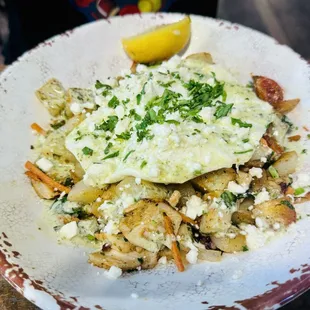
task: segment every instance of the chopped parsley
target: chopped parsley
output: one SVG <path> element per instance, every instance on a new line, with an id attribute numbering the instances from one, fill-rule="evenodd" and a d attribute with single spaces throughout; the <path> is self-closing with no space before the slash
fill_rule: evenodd
<path id="1" fill-rule="evenodd" d="M 55 130 L 56 130 L 63 126 L 64 124 L 65 126 L 66 121 L 64 120 L 62 120 L 56 123 L 52 124 L 49 125 Z"/>
<path id="2" fill-rule="evenodd" d="M 245 139 L 243 139 L 242 142 L 245 143 L 249 142 L 249 139 L 247 138 Z"/>
<path id="3" fill-rule="evenodd" d="M 172 81 L 167 82 L 165 83 L 161 81 L 157 81 L 157 83 L 161 86 L 167 88 L 169 87 L 174 83 L 176 82 L 172 80 Z"/>
<path id="4" fill-rule="evenodd" d="M 138 106 L 140 103 L 142 98 L 142 94 L 143 96 L 145 93 L 145 87 L 147 83 L 148 82 L 145 82 L 140 93 L 136 96 Z"/>
<path id="5" fill-rule="evenodd" d="M 280 202 L 282 205 L 285 205 L 289 208 L 293 210 L 295 210 L 294 206 L 287 200 L 284 200 Z"/>
<path id="6" fill-rule="evenodd" d="M 233 106 L 233 104 L 229 104 L 221 103 L 217 108 L 214 114 L 214 115 L 216 118 L 217 119 L 227 116 L 228 114 L 231 110 Z"/>
<path id="7" fill-rule="evenodd" d="M 130 99 L 128 98 L 124 99 L 126 100 L 122 100 L 122 103 L 125 105 L 130 102 Z"/>
<path id="8" fill-rule="evenodd" d="M 109 85 L 101 83 L 99 80 L 97 80 L 95 86 L 96 89 L 102 89 L 102 88 L 104 89 L 102 93 L 103 96 L 107 96 L 110 92 L 110 90 L 113 88 Z"/>
<path id="9" fill-rule="evenodd" d="M 143 118 L 138 114 L 136 113 L 134 109 L 131 109 L 129 113 L 129 116 L 134 118 L 134 120 L 139 121 Z"/>
<path id="10" fill-rule="evenodd" d="M 172 124 L 178 125 L 181 123 L 179 121 L 173 120 L 166 120 L 167 123 Z"/>
<path id="11" fill-rule="evenodd" d="M 251 149 L 247 150 L 238 152 L 234 152 L 234 154 L 243 154 L 248 153 L 253 151 L 253 149 Z"/>
<path id="12" fill-rule="evenodd" d="M 108 154 L 109 153 L 111 148 L 112 148 L 113 145 L 110 141 L 104 150 L 104 154 Z"/>
<path id="13" fill-rule="evenodd" d="M 131 136 L 131 133 L 128 131 L 124 131 L 126 132 L 121 132 L 123 133 L 119 134 L 116 135 L 118 139 L 127 140 L 129 140 Z"/>
<path id="14" fill-rule="evenodd" d="M 199 78 L 203 78 L 205 76 L 203 74 L 195 72 L 194 74 L 198 76 Z"/>
<path id="15" fill-rule="evenodd" d="M 120 103 L 117 97 L 115 96 L 114 96 L 109 100 L 108 105 L 108 107 L 112 108 L 116 108 Z"/>
<path id="16" fill-rule="evenodd" d="M 171 72 L 172 77 L 177 78 L 175 79 L 180 79 L 180 76 L 178 72 Z"/>
<path id="17" fill-rule="evenodd" d="M 95 87 L 97 89 L 103 88 L 104 87 L 104 83 L 103 85 L 99 80 L 96 80 Z"/>
<path id="18" fill-rule="evenodd" d="M 117 151 L 115 152 L 110 154 L 104 157 L 103 160 L 104 160 L 116 157 L 119 155 L 119 151 Z"/>
<path id="19" fill-rule="evenodd" d="M 140 264 L 143 264 L 144 261 L 142 257 L 138 258 L 137 259 Z"/>
<path id="20" fill-rule="evenodd" d="M 136 151 L 132 150 L 130 151 L 126 154 L 126 155 L 123 160 L 125 162 L 130 155 L 134 152 Z"/>
<path id="21" fill-rule="evenodd" d="M 253 81 L 249 81 L 249 82 L 246 86 L 247 88 L 254 89 L 254 85 Z"/>
<path id="22" fill-rule="evenodd" d="M 249 249 L 247 245 L 246 245 L 242 247 L 243 252 L 249 251 Z"/>
<path id="23" fill-rule="evenodd" d="M 243 122 L 239 119 L 235 118 L 231 118 L 231 122 L 233 126 L 234 125 L 238 124 L 240 128 L 251 128 L 252 126 L 253 125 L 245 122 Z"/>
<path id="24" fill-rule="evenodd" d="M 288 125 L 289 129 L 288 128 L 288 132 L 292 131 L 292 130 L 294 126 L 294 125 L 286 115 L 283 115 L 281 119 L 282 122 Z"/>
<path id="25" fill-rule="evenodd" d="M 89 234 L 85 236 L 87 237 L 86 238 L 90 241 L 95 241 L 96 239 L 93 235 Z"/>
<path id="26" fill-rule="evenodd" d="M 307 149 L 303 149 L 301 153 L 302 154 L 307 154 Z"/>
<path id="27" fill-rule="evenodd" d="M 93 150 L 92 149 L 88 147 L 84 147 L 82 150 L 83 154 L 85 155 L 92 156 L 93 152 Z"/>
<path id="28" fill-rule="evenodd" d="M 229 208 L 233 206 L 234 206 L 234 205 L 237 200 L 237 198 L 232 192 L 228 191 L 224 191 L 221 195 L 220 197 L 222 198 L 226 206 Z"/>
<path id="29" fill-rule="evenodd" d="M 143 160 L 140 166 L 141 169 L 147 165 L 147 161 Z"/>
<path id="30" fill-rule="evenodd" d="M 99 125 L 96 125 L 95 128 L 97 130 L 101 130 L 113 132 L 115 128 L 118 121 L 118 117 L 116 116 L 108 116 L 108 120 Z"/>

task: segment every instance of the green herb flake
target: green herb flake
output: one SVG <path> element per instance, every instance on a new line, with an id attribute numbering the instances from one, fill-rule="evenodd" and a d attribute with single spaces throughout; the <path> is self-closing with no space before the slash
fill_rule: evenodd
<path id="1" fill-rule="evenodd" d="M 89 234 L 85 236 L 87 237 L 86 238 L 90 241 L 95 241 L 96 239 L 93 235 Z"/>
<path id="2" fill-rule="evenodd" d="M 247 247 L 246 245 L 242 247 L 243 252 L 249 251 L 248 245 Z"/>
<path id="3" fill-rule="evenodd" d="M 56 130 L 65 125 L 66 121 L 64 120 L 62 120 L 56 123 L 52 124 L 49 125 L 55 130 Z"/>
<path id="4" fill-rule="evenodd" d="M 175 81 L 170 81 L 165 83 L 161 81 L 157 81 L 158 84 L 163 87 L 166 88 L 170 87 L 171 85 L 175 83 Z"/>
<path id="5" fill-rule="evenodd" d="M 307 138 L 310 139 L 310 134 L 307 134 Z"/>
<path id="6" fill-rule="evenodd" d="M 254 89 L 254 85 L 253 81 L 249 81 L 247 85 L 245 86 L 248 88 L 252 89 L 253 90 Z"/>
<path id="7" fill-rule="evenodd" d="M 118 117 L 116 116 L 108 116 L 108 120 L 104 121 L 102 124 L 94 126 L 96 130 L 101 130 L 113 132 L 115 128 L 118 121 Z"/>
<path id="8" fill-rule="evenodd" d="M 124 99 L 126 100 L 122 100 L 122 103 L 125 105 L 130 102 L 130 99 L 128 98 Z"/>
<path id="9" fill-rule="evenodd" d="M 137 259 L 140 264 L 143 264 L 144 261 L 142 257 L 138 258 Z"/>
<path id="10" fill-rule="evenodd" d="M 228 191 L 224 191 L 221 195 L 220 197 L 222 198 L 226 206 L 229 208 L 235 205 L 235 203 L 237 200 L 237 198 L 232 192 Z"/>
<path id="11" fill-rule="evenodd" d="M 131 133 L 129 131 L 125 131 L 125 132 L 120 133 L 122 134 L 118 134 L 115 136 L 119 139 L 125 140 L 129 140 L 131 136 Z"/>
<path id="12" fill-rule="evenodd" d="M 195 72 L 194 74 L 198 76 L 199 78 L 203 78 L 205 76 L 203 74 Z"/>
<path id="13" fill-rule="evenodd" d="M 251 149 L 247 150 L 238 152 L 234 152 L 234 154 L 243 154 L 248 153 L 253 151 L 253 149 Z"/>
<path id="14" fill-rule="evenodd" d="M 95 87 L 97 89 L 103 88 L 104 87 L 104 83 L 103 85 L 99 80 L 96 80 Z"/>
<path id="15" fill-rule="evenodd" d="M 111 148 L 112 148 L 113 144 L 110 142 L 109 142 L 104 150 L 104 154 L 108 154 L 109 153 Z"/>
<path id="16" fill-rule="evenodd" d="M 280 177 L 279 176 L 277 169 L 272 166 L 271 165 L 268 169 L 269 172 L 272 177 L 272 178 L 276 179 Z"/>
<path id="17" fill-rule="evenodd" d="M 305 191 L 305 189 L 303 188 L 296 188 L 294 192 L 294 195 L 298 196 L 299 195 L 303 194 Z"/>
<path id="18" fill-rule="evenodd" d="M 115 152 L 110 154 L 104 157 L 103 160 L 109 159 L 112 158 L 119 156 L 119 151 L 117 151 Z"/>
<path id="19" fill-rule="evenodd" d="M 242 142 L 245 143 L 249 142 L 249 139 L 247 138 L 245 139 L 243 139 Z"/>
<path id="20" fill-rule="evenodd" d="M 301 153 L 302 154 L 307 154 L 307 149 L 303 149 Z"/>
<path id="21" fill-rule="evenodd" d="M 284 200 L 280 202 L 282 205 L 286 205 L 288 207 L 293 210 L 295 210 L 294 206 L 287 200 Z"/>
<path id="22" fill-rule="evenodd" d="M 238 124 L 240 128 L 251 128 L 252 126 L 253 125 L 245 122 L 243 122 L 239 119 L 235 118 L 231 118 L 231 122 L 233 126 L 234 125 Z"/>
<path id="23" fill-rule="evenodd" d="M 120 103 L 117 97 L 115 96 L 114 96 L 109 100 L 108 105 L 108 107 L 113 108 L 115 109 Z"/>
<path id="24" fill-rule="evenodd" d="M 93 152 L 93 150 L 92 149 L 88 147 L 84 147 L 82 150 L 83 154 L 85 155 L 92 156 Z"/>
<path id="25" fill-rule="evenodd" d="M 232 110 L 233 104 L 229 104 L 221 103 L 221 105 L 217 107 L 216 111 L 215 111 L 214 115 L 216 118 L 217 119 L 227 116 L 230 111 Z"/>
<path id="26" fill-rule="evenodd" d="M 145 167 L 147 165 L 147 161 L 143 160 L 140 166 L 141 169 Z"/>
<path id="27" fill-rule="evenodd" d="M 126 154 L 126 155 L 123 160 L 125 162 L 130 155 L 134 152 L 136 151 L 132 150 L 130 151 Z"/>
<path id="28" fill-rule="evenodd" d="M 172 124 L 178 125 L 181 123 L 179 121 L 173 120 L 166 120 L 167 123 Z"/>

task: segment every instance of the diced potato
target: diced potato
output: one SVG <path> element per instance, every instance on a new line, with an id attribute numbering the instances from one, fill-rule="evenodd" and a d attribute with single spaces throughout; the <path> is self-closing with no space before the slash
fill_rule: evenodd
<path id="1" fill-rule="evenodd" d="M 276 141 L 278 140 L 273 137 L 268 135 L 264 135 L 264 137 L 263 137 L 267 144 L 269 148 L 270 148 L 277 154 L 282 154 L 284 150 L 284 148 Z"/>
<path id="2" fill-rule="evenodd" d="M 105 189 L 102 189 L 85 185 L 84 181 L 82 180 L 73 186 L 71 190 L 68 195 L 68 200 L 70 201 L 77 202 L 85 204 L 91 203 L 97 199 L 97 198 L 103 194 L 104 190 Z"/>
<path id="3" fill-rule="evenodd" d="M 291 152 L 286 152 L 282 154 L 278 160 L 273 164 L 273 166 L 277 171 L 280 177 L 282 176 L 286 176 L 290 174 L 293 174 L 296 170 L 298 162 L 298 156 L 296 152 L 294 151 L 289 151 Z"/>
<path id="4" fill-rule="evenodd" d="M 199 228 L 201 232 L 207 234 L 209 233 L 226 232 L 231 225 L 231 215 L 229 212 L 221 211 L 217 209 L 209 209 L 208 212 L 201 217 L 200 226 Z"/>
<path id="5" fill-rule="evenodd" d="M 122 195 L 120 194 L 125 193 L 137 199 L 163 199 L 161 200 L 168 198 L 168 191 L 164 186 L 160 184 L 156 184 L 148 181 L 141 180 L 140 184 L 137 184 L 136 179 L 133 177 L 127 177 L 119 183 L 116 188 L 116 194 L 118 195 Z"/>
<path id="6" fill-rule="evenodd" d="M 273 105 L 278 102 L 283 101 L 283 91 L 279 84 L 273 80 L 263 76 L 253 76 L 254 86 L 254 87 L 256 94 L 261 100 L 266 101 Z"/>
<path id="7" fill-rule="evenodd" d="M 214 64 L 212 57 L 210 53 L 202 52 L 203 53 L 198 53 L 192 54 L 186 57 L 186 60 L 196 60 L 202 62 L 200 63 Z"/>
<path id="8" fill-rule="evenodd" d="M 57 196 L 59 196 L 59 194 L 60 193 L 56 192 L 47 185 L 44 183 L 38 180 L 31 179 L 31 183 L 35 191 L 40 198 L 45 199 L 53 199 Z"/>
<path id="9" fill-rule="evenodd" d="M 102 252 L 97 252 L 89 254 L 89 262 L 95 266 L 102 268 L 108 269 L 112 266 L 116 266 L 124 271 L 129 270 L 133 270 L 141 266 L 142 269 L 150 269 L 155 267 L 158 261 L 156 253 L 152 253 L 144 250 L 139 253 L 135 251 L 125 253 L 112 249 Z"/>
<path id="10" fill-rule="evenodd" d="M 165 227 L 164 229 L 163 213 L 166 213 L 171 220 L 175 234 L 178 232 L 182 219 L 179 213 L 165 203 L 159 203 L 149 200 L 140 200 L 135 204 L 135 208 L 130 212 L 125 214 L 124 218 L 120 222 L 119 228 L 125 237 L 133 244 L 152 252 L 157 252 L 161 249 L 162 245 L 166 244 Z"/>
<path id="11" fill-rule="evenodd" d="M 192 231 L 187 224 L 183 223 L 181 225 L 177 234 L 180 238 L 179 245 L 180 243 L 180 249 L 185 252 L 187 253 L 190 250 L 187 244 L 192 242 Z"/>
<path id="12" fill-rule="evenodd" d="M 259 145 L 255 150 L 250 161 L 250 162 L 255 161 L 260 161 L 262 157 L 267 159 L 272 152 L 272 151 L 268 146 L 263 144 L 259 144 Z M 247 163 L 246 165 L 248 166 Z"/>
<path id="13" fill-rule="evenodd" d="M 262 177 L 260 178 L 254 178 L 252 182 L 250 187 L 251 191 L 252 192 L 256 193 L 261 191 L 266 185 L 267 181 L 267 174 L 265 170 L 262 170 Z"/>
<path id="14" fill-rule="evenodd" d="M 248 173 L 242 172 L 244 171 L 239 171 L 237 174 L 236 179 L 237 183 L 243 186 L 248 187 L 249 187 L 252 180 L 252 178 L 250 174 Z"/>
<path id="15" fill-rule="evenodd" d="M 245 236 L 240 234 L 240 230 L 236 227 L 232 226 L 229 230 L 225 236 L 221 237 L 214 235 L 211 236 L 211 239 L 217 248 L 224 252 L 230 253 L 243 251 L 243 250 L 246 246 L 246 240 Z M 231 237 L 236 236 L 233 238 Z"/>
<path id="16" fill-rule="evenodd" d="M 134 251 L 135 251 L 136 247 L 127 240 L 122 234 L 112 235 L 104 233 L 96 233 L 95 236 L 98 240 L 103 241 L 111 245 L 111 248 L 121 252 L 124 253 L 128 253 Z"/>
<path id="17" fill-rule="evenodd" d="M 286 123 L 282 121 L 283 115 L 276 113 L 273 118 L 272 124 L 269 126 L 267 131 L 269 135 L 270 135 L 281 145 L 283 145 L 285 142 L 286 137 L 287 139 L 287 134 L 290 128 L 290 126 Z"/>
<path id="18" fill-rule="evenodd" d="M 67 117 L 69 117 L 73 116 L 73 114 L 70 108 L 70 107 L 72 103 L 77 103 L 83 105 L 87 111 L 90 111 L 95 109 L 96 108 L 94 92 L 90 89 L 76 88 L 69 88 L 66 95 L 67 106 L 66 107 L 66 113 Z"/>
<path id="19" fill-rule="evenodd" d="M 255 206 L 252 212 L 254 217 L 258 217 L 263 218 L 271 225 L 275 223 L 279 223 L 287 226 L 296 221 L 296 213 L 295 209 L 291 206 L 290 202 L 284 198 L 282 199 L 278 199 L 270 200 L 261 204 Z"/>
<path id="20" fill-rule="evenodd" d="M 301 99 L 292 99 L 290 100 L 286 100 L 274 103 L 273 105 L 276 111 L 282 114 L 286 114 L 290 112 L 295 109 L 295 107 L 299 104 L 300 100 Z"/>
<path id="21" fill-rule="evenodd" d="M 172 207 L 176 207 L 179 202 L 179 201 L 181 197 L 181 193 L 179 191 L 175 190 L 171 195 L 168 200 L 168 202 Z"/>
<path id="22" fill-rule="evenodd" d="M 51 115 L 55 117 L 57 116 L 64 110 L 65 106 L 65 90 L 61 83 L 57 80 L 55 79 L 51 79 L 45 83 L 42 87 L 35 92 L 36 95 L 40 102 L 44 104 L 44 105 L 48 110 Z"/>
<path id="23" fill-rule="evenodd" d="M 85 114 L 81 114 L 74 116 L 68 120 L 64 126 L 60 128 L 62 129 L 61 130 L 66 132 L 66 134 L 68 134 L 84 120 L 85 120 L 86 117 Z"/>
<path id="24" fill-rule="evenodd" d="M 198 251 L 198 259 L 205 261 L 214 262 L 218 262 L 222 260 L 222 255 L 221 251 L 214 250 L 210 250 L 199 248 Z"/>
<path id="25" fill-rule="evenodd" d="M 234 225 L 238 225 L 244 223 L 254 225 L 255 223 L 254 217 L 252 216 L 252 212 L 248 211 L 243 211 L 239 210 L 241 211 L 237 211 L 232 214 L 231 220 Z"/>
<path id="26" fill-rule="evenodd" d="M 246 197 L 239 205 L 239 210 L 242 211 L 248 211 L 248 208 L 253 205 L 254 205 L 254 198 L 252 197 Z"/>
<path id="27" fill-rule="evenodd" d="M 186 182 L 182 184 L 171 184 L 167 186 L 168 189 L 174 191 L 172 190 L 176 190 L 181 193 L 181 197 L 179 202 L 177 206 L 181 208 L 181 207 L 185 206 L 189 198 L 196 193 L 195 190 L 190 182 Z"/>
<path id="28" fill-rule="evenodd" d="M 236 178 L 236 172 L 231 168 L 223 168 L 225 169 L 221 169 L 205 174 L 194 179 L 192 181 L 193 186 L 197 188 L 199 190 L 204 192 L 223 191 L 227 188 L 227 186 L 230 181 L 234 181 Z"/>

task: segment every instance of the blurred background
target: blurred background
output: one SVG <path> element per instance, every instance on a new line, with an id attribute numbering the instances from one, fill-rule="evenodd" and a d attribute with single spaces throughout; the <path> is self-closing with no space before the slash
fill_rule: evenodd
<path id="1" fill-rule="evenodd" d="M 73 28 L 79 25 L 99 19 L 120 15 L 136 13 L 164 11 L 185 13 L 216 17 L 247 26 L 272 36 L 282 44 L 290 46 L 304 58 L 310 61 L 310 0 L 55 0 L 51 1 L 35 0 L 0 0 L 0 69 L 5 64 L 10 64 L 26 51 L 52 36 Z M 0 310 L 30 310 L 39 309 L 25 299 L 0 277 Z M 310 291 L 285 306 L 282 310 L 310 310 Z"/>

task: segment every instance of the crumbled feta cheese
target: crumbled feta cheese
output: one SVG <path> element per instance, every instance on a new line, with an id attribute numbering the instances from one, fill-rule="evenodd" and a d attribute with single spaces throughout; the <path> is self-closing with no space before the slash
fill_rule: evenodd
<path id="1" fill-rule="evenodd" d="M 236 238 L 236 234 L 234 233 L 227 233 L 227 237 L 230 239 L 232 239 Z"/>
<path id="2" fill-rule="evenodd" d="M 111 266 L 109 270 L 104 272 L 104 274 L 108 279 L 115 280 L 121 276 L 122 274 L 122 269 L 119 268 L 115 266 Z"/>
<path id="3" fill-rule="evenodd" d="M 268 235 L 263 232 L 255 226 L 251 225 L 246 225 L 243 229 L 246 233 L 246 242 L 249 249 L 257 249 L 261 247 L 266 243 L 268 239 Z"/>
<path id="4" fill-rule="evenodd" d="M 201 216 L 206 209 L 207 208 L 207 204 L 199 197 L 195 195 L 192 195 L 189 199 L 186 204 L 186 209 L 185 214 L 192 219 L 196 219 L 196 217 Z"/>
<path id="5" fill-rule="evenodd" d="M 294 177 L 294 180 L 292 186 L 294 188 L 301 188 L 305 187 L 310 186 L 310 174 L 300 173 Z"/>
<path id="6" fill-rule="evenodd" d="M 263 228 L 265 226 L 263 221 L 260 217 L 256 217 L 258 218 L 255 218 L 255 223 L 258 228 Z"/>
<path id="7" fill-rule="evenodd" d="M 256 195 L 254 203 L 256 205 L 264 202 L 269 200 L 270 198 L 270 196 L 268 192 L 264 187 L 261 192 Z"/>
<path id="8" fill-rule="evenodd" d="M 264 163 L 268 162 L 267 161 L 267 158 L 265 157 L 261 157 L 260 161 Z"/>
<path id="9" fill-rule="evenodd" d="M 262 174 L 263 170 L 260 168 L 258 168 L 254 167 L 250 169 L 249 172 L 252 177 L 262 178 Z"/>
<path id="10" fill-rule="evenodd" d="M 248 207 L 248 210 L 251 211 L 253 210 L 254 206 L 252 205 Z"/>
<path id="11" fill-rule="evenodd" d="M 242 277 L 243 273 L 242 270 L 236 270 L 233 275 L 232 278 L 234 280 L 236 280 Z"/>
<path id="12" fill-rule="evenodd" d="M 119 119 L 122 119 L 124 117 L 125 113 L 124 107 L 120 105 L 115 108 L 115 112 Z"/>
<path id="13" fill-rule="evenodd" d="M 63 208 L 62 206 L 64 212 L 67 213 L 74 213 L 74 209 L 78 208 L 79 207 L 78 203 L 69 201 L 67 201 L 63 204 Z"/>
<path id="14" fill-rule="evenodd" d="M 273 229 L 275 230 L 279 230 L 280 228 L 280 224 L 276 222 L 276 223 L 273 224 Z"/>
<path id="15" fill-rule="evenodd" d="M 167 257 L 166 256 L 162 256 L 158 261 L 158 264 L 166 265 L 167 263 Z"/>
<path id="16" fill-rule="evenodd" d="M 82 107 L 79 103 L 75 102 L 73 102 L 72 104 L 71 102 L 70 108 L 71 112 L 75 115 L 80 114 L 82 111 Z"/>
<path id="17" fill-rule="evenodd" d="M 101 202 L 102 200 L 101 196 L 100 198 L 99 196 L 96 200 L 96 202 Z"/>
<path id="18" fill-rule="evenodd" d="M 157 166 L 154 166 L 150 168 L 149 171 L 149 176 L 152 177 L 157 177 L 159 174 L 159 170 Z"/>
<path id="19" fill-rule="evenodd" d="M 203 282 L 200 280 L 198 280 L 197 285 L 198 286 L 202 286 Z"/>
<path id="20" fill-rule="evenodd" d="M 131 296 L 131 298 L 136 299 L 140 298 L 138 297 L 140 296 L 136 293 L 132 293 Z"/>
<path id="21" fill-rule="evenodd" d="M 233 181 L 230 181 L 228 184 L 228 189 L 227 187 L 228 191 L 229 191 L 233 193 L 240 194 L 245 193 L 248 189 L 249 187 L 246 185 L 240 185 Z"/>
<path id="22" fill-rule="evenodd" d="M 135 183 L 138 185 L 142 184 L 141 183 L 141 178 L 135 178 Z"/>
<path id="23" fill-rule="evenodd" d="M 196 248 L 192 248 L 186 255 L 186 260 L 191 264 L 196 264 L 198 259 L 198 249 Z"/>
<path id="24" fill-rule="evenodd" d="M 77 235 L 79 231 L 78 228 L 77 223 L 74 221 L 71 222 L 62 226 L 59 232 L 60 237 L 67 239 L 71 239 Z"/>
<path id="25" fill-rule="evenodd" d="M 118 223 L 119 222 L 114 222 L 113 220 L 109 220 L 105 226 L 103 230 L 103 232 L 107 233 L 108 234 L 117 234 L 119 232 Z"/>
<path id="26" fill-rule="evenodd" d="M 36 164 L 42 171 L 47 172 L 53 167 L 53 163 L 47 159 L 43 157 L 37 161 Z"/>

